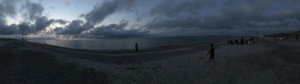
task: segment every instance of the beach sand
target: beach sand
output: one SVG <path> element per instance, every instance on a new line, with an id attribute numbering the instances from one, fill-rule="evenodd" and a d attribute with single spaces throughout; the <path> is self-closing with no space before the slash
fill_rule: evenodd
<path id="1" fill-rule="evenodd" d="M 210 47 L 209 44 L 198 44 L 177 46 L 173 46 L 165 48 L 158 48 L 144 49 L 137 53 L 133 50 L 101 51 L 85 50 L 64 48 L 48 45 L 33 43 L 25 43 L 23 46 L 22 42 L 13 40 L 9 41 L 4 41 L 0 40 L 0 75 L 0 83 L 84 83 L 133 84 L 217 84 L 230 84 L 235 83 L 239 84 L 243 83 L 252 84 L 280 84 L 284 83 L 293 84 L 300 84 L 300 42 L 294 42 L 290 40 L 278 41 L 273 41 L 272 38 L 259 38 L 255 40 L 258 43 L 251 45 L 231 45 L 226 42 L 215 42 L 215 60 L 217 64 L 216 67 L 209 63 L 207 54 Z"/>

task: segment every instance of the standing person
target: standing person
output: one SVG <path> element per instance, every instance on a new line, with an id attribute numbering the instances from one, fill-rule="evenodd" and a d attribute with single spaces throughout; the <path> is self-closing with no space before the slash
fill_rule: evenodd
<path id="1" fill-rule="evenodd" d="M 298 39 L 298 34 L 297 34 L 295 39 L 297 39 L 295 41 L 299 40 Z"/>
<path id="2" fill-rule="evenodd" d="M 236 38 L 235 43 L 238 44 L 239 44 L 238 40 Z"/>
<path id="3" fill-rule="evenodd" d="M 240 44 L 244 44 L 244 39 L 242 38 L 240 42 Z"/>
<path id="4" fill-rule="evenodd" d="M 253 44 L 256 42 L 254 41 L 255 39 L 253 36 Z"/>
<path id="5" fill-rule="evenodd" d="M 246 38 L 244 37 L 243 36 L 244 44 L 248 44 L 246 42 Z"/>
<path id="6" fill-rule="evenodd" d="M 138 52 L 138 46 L 137 42 L 135 46 L 136 52 Z"/>
<path id="7" fill-rule="evenodd" d="M 210 44 L 211 48 L 208 53 L 207 56 L 210 55 L 210 56 L 209 60 L 210 64 L 212 59 L 214 66 L 216 66 L 216 64 L 214 60 L 214 51 L 215 51 L 213 47 L 213 44 L 212 43 Z"/>

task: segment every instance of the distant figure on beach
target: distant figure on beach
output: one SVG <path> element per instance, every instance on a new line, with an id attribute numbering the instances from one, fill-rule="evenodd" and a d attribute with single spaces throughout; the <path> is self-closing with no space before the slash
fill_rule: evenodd
<path id="1" fill-rule="evenodd" d="M 238 40 L 236 38 L 235 43 L 238 44 L 239 44 Z"/>
<path id="2" fill-rule="evenodd" d="M 138 52 L 138 46 L 137 42 L 135 46 L 136 52 Z"/>
<path id="3" fill-rule="evenodd" d="M 246 37 L 243 36 L 243 39 L 242 37 L 244 44 L 247 44 L 246 41 L 247 40 Z"/>
<path id="4" fill-rule="evenodd" d="M 235 41 L 231 40 L 231 44 L 234 44 L 234 42 Z"/>
<path id="5" fill-rule="evenodd" d="M 253 40 L 251 36 L 249 39 L 250 39 L 250 43 L 251 45 L 253 41 L 251 40 Z"/>
<path id="6" fill-rule="evenodd" d="M 296 42 L 298 39 L 298 35 L 297 33 L 295 40 Z"/>
<path id="7" fill-rule="evenodd" d="M 207 56 L 210 55 L 210 56 L 209 60 L 210 64 L 212 59 L 214 65 L 216 66 L 216 64 L 214 60 L 214 51 L 215 51 L 213 47 L 213 44 L 212 43 L 210 44 L 211 48 L 208 53 Z"/>
<path id="8" fill-rule="evenodd" d="M 242 37 L 241 42 L 240 44 L 244 44 L 244 39 Z"/>
<path id="9" fill-rule="evenodd" d="M 253 37 L 252 38 L 252 44 L 256 43 L 255 42 L 254 40 L 256 39 Z"/>

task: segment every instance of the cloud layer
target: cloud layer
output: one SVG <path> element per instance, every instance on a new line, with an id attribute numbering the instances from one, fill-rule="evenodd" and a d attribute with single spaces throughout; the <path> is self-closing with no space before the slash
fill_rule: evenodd
<path id="1" fill-rule="evenodd" d="M 22 14 L 25 19 L 27 18 L 30 20 L 26 20 L 20 23 L 21 24 L 16 24 L 6 25 L 6 21 L 5 18 L 9 16 L 11 17 L 15 17 L 17 13 L 16 12 L 17 9 L 16 6 L 21 1 L 13 0 L 3 0 L 0 5 L 0 9 L 4 11 L 0 11 L 0 34 L 4 35 L 21 34 L 36 34 L 46 29 L 50 24 L 55 23 L 65 24 L 67 21 L 60 19 L 49 19 L 46 17 L 41 15 L 44 10 L 44 7 L 40 4 L 34 3 L 27 1 L 23 4 L 21 9 L 22 9 L 24 13 Z M 34 24 L 31 24 L 31 22 L 34 22 Z"/>
<path id="2" fill-rule="evenodd" d="M 103 1 L 102 4 L 95 5 L 93 10 L 89 12 L 86 14 L 80 14 L 79 17 L 84 17 L 86 21 L 85 24 L 83 21 L 79 20 L 73 20 L 69 25 L 64 28 L 56 28 L 53 30 L 51 31 L 56 31 L 55 33 L 58 35 L 67 35 L 67 36 L 71 35 L 75 35 L 78 37 L 82 36 L 85 37 L 88 35 L 89 36 L 97 36 L 105 38 L 112 37 L 124 37 L 138 35 L 143 35 L 149 32 L 147 31 L 141 31 L 141 29 L 127 29 L 126 31 L 125 27 L 128 25 L 128 21 L 126 21 L 122 20 L 120 24 L 110 24 L 107 26 L 93 27 L 96 25 L 102 22 L 106 17 L 119 11 L 127 11 L 132 9 L 133 5 L 137 3 L 139 1 L 135 0 L 114 0 L 110 1 Z"/>
<path id="3" fill-rule="evenodd" d="M 276 30 L 280 30 L 284 29 L 289 30 L 299 30 L 300 24 L 299 26 L 300 16 L 300 0 L 291 0 L 287 1 L 277 0 L 189 0 L 178 2 L 173 1 L 175 0 L 165 0 L 164 2 L 159 4 L 150 11 L 151 15 L 157 16 L 158 17 L 144 26 L 150 29 L 162 29 L 179 28 L 183 29 L 188 28 L 196 28 L 210 30 L 223 30 L 223 29 L 235 31 L 236 30 L 244 30 L 238 32 L 256 31 L 260 31 L 265 32 L 271 30 L 269 29 Z M 197 5 L 199 4 L 210 4 L 208 5 Z M 209 12 L 207 9 L 214 10 Z"/>
<path id="4" fill-rule="evenodd" d="M 4 35 L 21 34 L 49 34 L 62 35 L 68 37 L 80 37 L 103 38 L 128 37 L 137 36 L 152 35 L 154 34 L 163 36 L 164 35 L 226 35 L 229 33 L 237 35 L 253 35 L 255 31 L 263 32 L 260 34 L 266 34 L 282 32 L 290 32 L 299 30 L 300 26 L 300 0 L 290 0 L 286 1 L 280 0 L 172 0 L 156 1 L 157 3 L 148 11 L 141 11 L 140 7 L 151 7 L 140 5 L 144 0 L 113 0 L 107 1 L 107 0 L 95 5 L 93 9 L 86 13 L 78 15 L 81 19 L 79 20 L 68 21 L 61 19 L 50 19 L 42 14 L 46 9 L 39 3 L 35 3 L 28 0 L 3 0 L 0 5 L 0 34 Z M 135 21 L 121 20 L 119 24 L 114 23 L 110 24 L 100 25 L 105 19 L 111 15 L 116 14 L 122 12 L 128 12 L 138 16 L 134 17 L 140 22 L 146 22 L 143 24 L 129 23 Z M 17 24 L 13 24 L 7 25 L 6 18 L 10 17 L 13 18 L 18 14 L 23 16 L 24 20 Z M 64 27 L 57 27 L 53 29 L 46 29 L 54 23 L 64 25 Z M 22 9 L 21 13 L 16 11 Z M 138 27 L 133 27 L 136 25 L 142 25 Z M 21 8 L 17 8 L 19 3 Z M 144 17 L 151 18 L 149 19 L 144 19 Z"/>
<path id="5" fill-rule="evenodd" d="M 0 30 L 1 28 L 0 34 L 8 35 L 17 34 L 38 34 L 42 32 L 40 31 L 45 31 L 47 27 L 54 23 L 58 23 L 63 25 L 67 24 L 66 27 L 57 27 L 53 29 L 47 31 L 46 34 L 49 34 L 64 35 L 68 37 L 73 36 L 71 35 L 82 36 L 91 35 L 105 37 L 117 37 L 121 35 L 125 35 L 126 36 L 142 34 L 147 33 L 145 32 L 141 32 L 140 29 L 127 29 L 123 28 L 128 25 L 128 21 L 126 22 L 122 21 L 122 23 L 118 24 L 111 24 L 107 26 L 95 27 L 94 26 L 100 23 L 108 16 L 118 11 L 131 10 L 132 6 L 138 1 L 134 0 L 125 0 L 119 1 L 121 0 L 104 1 L 100 4 L 94 6 L 94 9 L 89 12 L 85 14 L 81 14 L 80 17 L 82 17 L 87 21 L 85 22 L 81 20 L 74 20 L 69 23 L 70 22 L 60 19 L 48 19 L 48 17 L 44 16 L 43 15 L 44 7 L 40 4 L 31 2 L 28 0 L 23 3 L 21 8 L 24 21 L 19 24 L 6 25 L 6 20 L 4 19 L 8 16 L 12 17 L 16 15 L 15 9 L 16 11 L 18 9 L 14 6 L 18 3 L 17 2 L 12 0 L 4 0 L 0 5 L 0 10 L 2 10 L 0 13 Z M 88 31 L 90 32 L 86 33 L 84 33 Z M 35 24 L 30 24 L 33 23 Z"/>
<path id="6" fill-rule="evenodd" d="M 147 35 L 148 32 L 149 34 L 149 31 L 143 31 L 140 29 L 134 29 L 126 30 L 125 27 L 128 26 L 128 21 L 123 20 L 118 24 L 114 24 L 106 25 L 108 26 L 103 25 L 99 27 L 97 27 L 87 33 L 84 34 L 89 35 L 95 35 L 103 37 L 128 37 L 132 36 Z"/>
<path id="7" fill-rule="evenodd" d="M 112 1 L 103 1 L 103 3 L 99 5 L 96 5 L 93 10 L 88 13 L 85 16 L 86 21 L 87 19 L 87 24 L 91 24 L 94 25 L 103 21 L 107 16 L 112 14 L 118 11 L 125 10 L 130 10 L 133 5 L 134 4 L 138 1 L 134 0 L 114 0 Z"/>

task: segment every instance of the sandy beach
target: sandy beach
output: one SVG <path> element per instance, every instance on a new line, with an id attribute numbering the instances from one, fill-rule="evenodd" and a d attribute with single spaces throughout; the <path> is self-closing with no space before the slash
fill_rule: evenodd
<path id="1" fill-rule="evenodd" d="M 256 39 L 257 43 L 252 45 L 231 45 L 226 42 L 214 42 L 216 67 L 209 63 L 207 53 L 210 47 L 207 43 L 156 48 L 144 49 L 137 53 L 133 50 L 104 51 L 100 51 L 73 49 L 35 43 L 22 43 L 21 41 L 11 40 L 0 40 L 0 83 L 6 84 L 9 83 L 47 83 L 51 84 L 56 83 L 80 83 L 119 84 L 245 84 L 300 84 L 300 41 L 296 42 L 289 40 L 275 41 L 271 38 L 260 38 Z"/>

